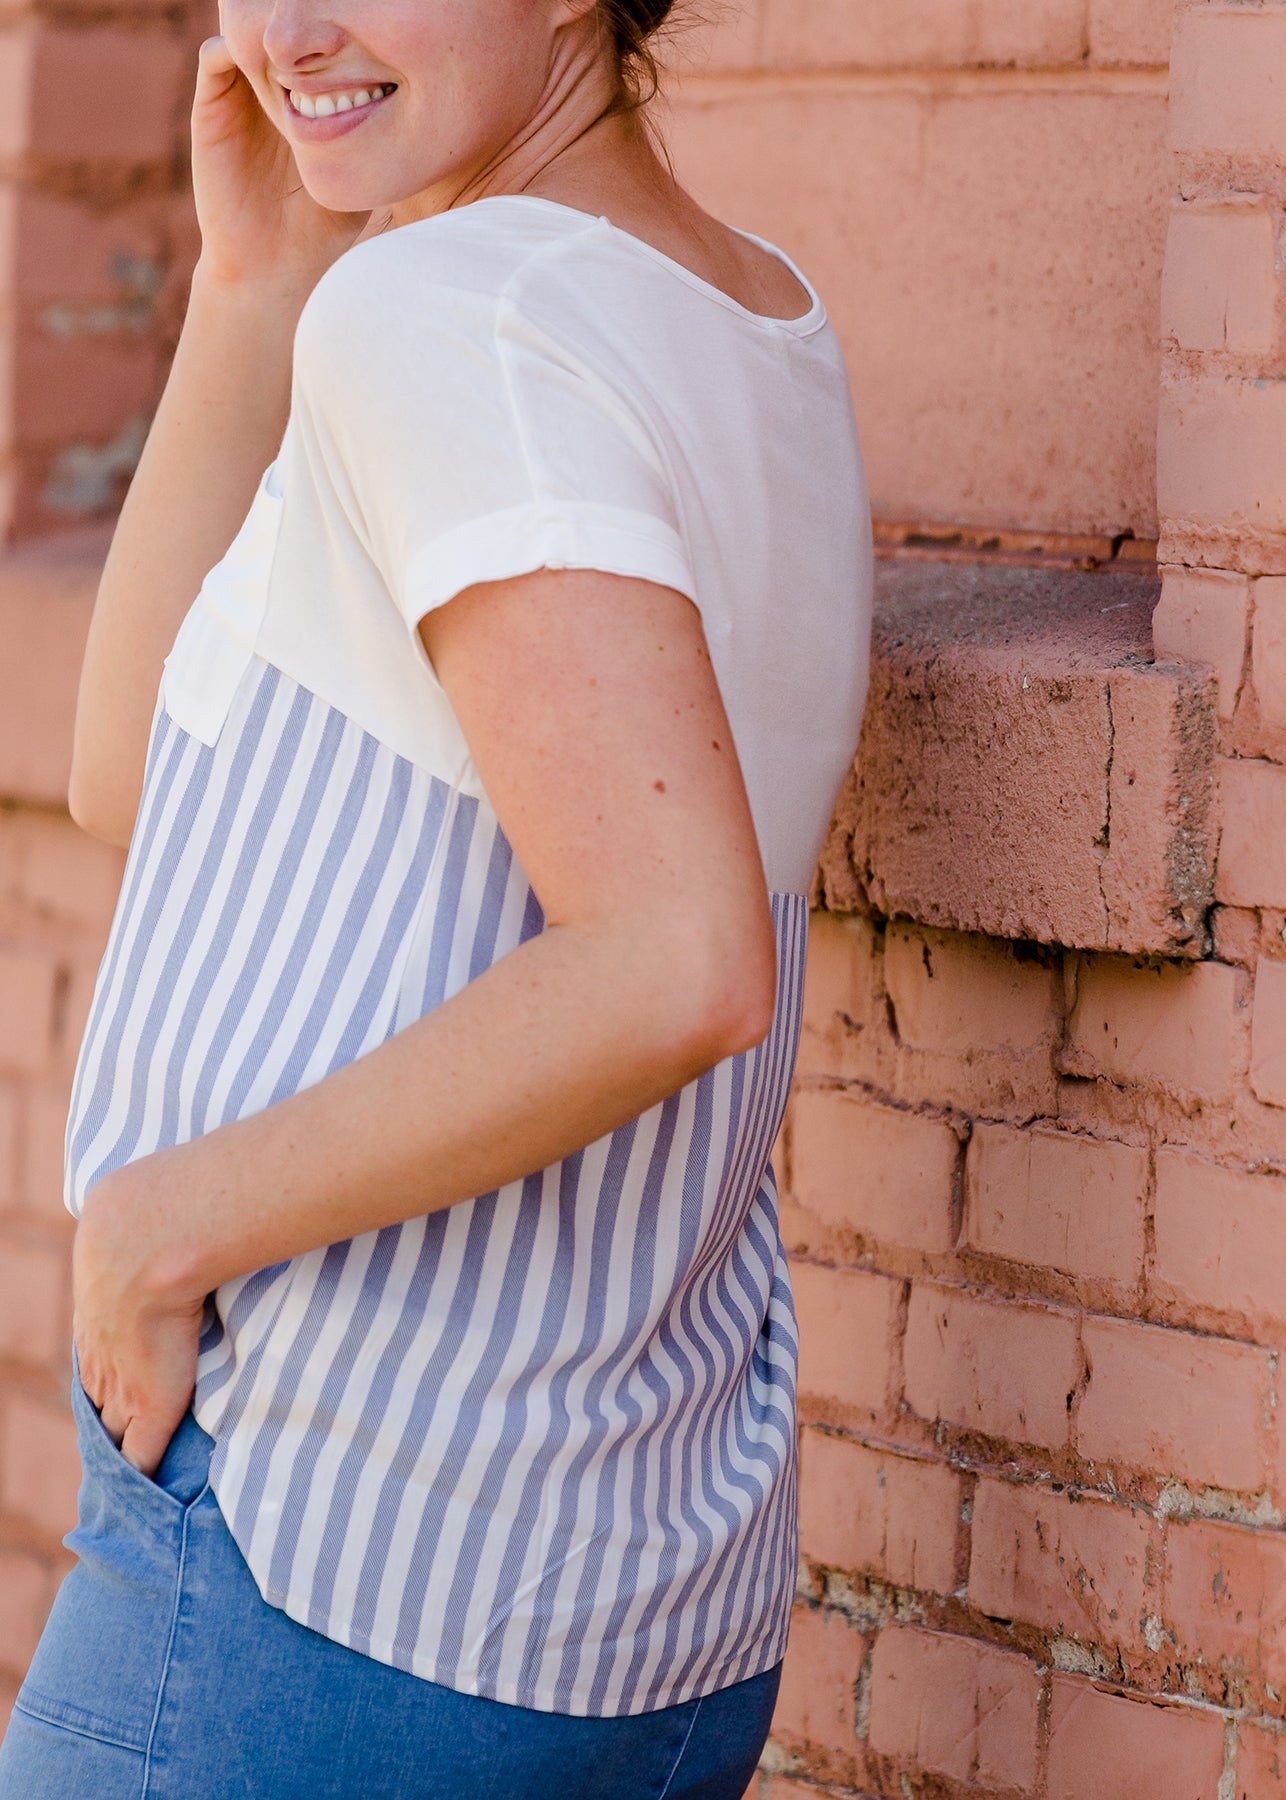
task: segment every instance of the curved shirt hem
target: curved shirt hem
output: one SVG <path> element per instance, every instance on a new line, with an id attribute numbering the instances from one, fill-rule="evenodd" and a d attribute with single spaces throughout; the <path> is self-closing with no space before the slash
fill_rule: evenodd
<path id="1" fill-rule="evenodd" d="M 360 1654 L 366 1654 L 381 1663 L 459 1693 L 535 1711 L 566 1716 L 608 1718 L 637 1716 L 678 1706 L 710 1695 L 766 1672 L 782 1660 L 786 1652 L 788 1629 L 778 1628 L 753 1646 L 753 1655 L 744 1646 L 710 1679 L 643 1696 L 646 1703 L 591 1708 L 584 1693 L 573 1693 L 568 1704 L 557 1704 L 545 1688 L 530 1692 L 509 1681 L 487 1682 L 479 1679 L 476 1672 L 458 1665 L 445 1675 L 434 1658 L 401 1648 L 392 1640 L 364 1637 L 360 1646 L 338 1631 L 319 1627 L 309 1616 L 308 1607 L 287 1592 L 260 1583 L 253 1569 L 247 1564 L 262 1599 L 300 1624 Z M 731 1669 L 740 1669 L 728 1679 L 719 1679 Z"/>

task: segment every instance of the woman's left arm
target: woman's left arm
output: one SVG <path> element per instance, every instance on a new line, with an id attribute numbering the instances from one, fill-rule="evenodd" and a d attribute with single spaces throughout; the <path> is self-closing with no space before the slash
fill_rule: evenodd
<path id="1" fill-rule="evenodd" d="M 155 1152 L 99 1179 L 83 1211 L 74 1241 L 74 1329 L 82 1380 L 124 1455 L 150 1475 L 191 1398 L 203 1297 L 222 1282 L 304 1252 L 485 1194 L 588 1145 L 767 1033 L 775 1011 L 775 950 L 765 879 L 739 764 L 696 606 L 672 589 L 593 571 L 543 571 L 470 589 L 420 621 L 421 638 L 461 724 L 487 795 L 545 914 L 545 928 L 431 1012 L 354 1061 L 294 1095 L 185 1144 Z"/>

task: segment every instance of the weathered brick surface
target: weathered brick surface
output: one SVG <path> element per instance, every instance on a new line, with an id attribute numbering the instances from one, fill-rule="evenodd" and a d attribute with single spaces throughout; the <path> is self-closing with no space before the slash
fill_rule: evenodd
<path id="1" fill-rule="evenodd" d="M 1286 125 L 1280 99 L 1286 79 L 1286 6 L 1270 5 L 1211 5 L 1186 6 L 1178 19 L 1171 63 L 1171 142 L 1179 152 L 1236 155 L 1254 159 L 1286 156 Z"/>
<path id="2" fill-rule="evenodd" d="M 959 1289 L 918 1282 L 913 1285 L 906 1327 L 905 1397 L 917 1414 L 1015 1442 L 1056 1447 L 1067 1440 L 1069 1398 L 1076 1388 L 1079 1369 L 1074 1318 L 1064 1311 L 1005 1303 Z"/>
<path id="3" fill-rule="evenodd" d="M 1268 202 L 1238 200 L 1181 203 L 1172 211 L 1162 291 L 1163 332 L 1183 350 L 1220 351 L 1249 355 L 1267 355 L 1277 339 L 1276 217 Z"/>
<path id="4" fill-rule="evenodd" d="M 1216 882 L 1217 897 L 1226 904 L 1256 906 L 1286 906 L 1286 769 L 1263 759 L 1223 759 L 1219 773 L 1222 825 Z"/>
<path id="5" fill-rule="evenodd" d="M 857 890 L 881 913 L 994 937 L 1187 955 L 1201 952 L 1199 920 L 1211 896 L 1213 841 L 1209 814 L 1216 696 L 1213 682 L 1183 665 L 1150 666 L 1155 579 L 1138 575 L 1088 576 L 896 561 L 880 571 L 871 688 L 855 786 L 839 808 L 824 866 L 849 869 Z M 957 1037 L 966 1030 L 965 988 L 975 985 L 975 1053 L 1022 1042 L 1035 1026 L 1049 973 L 1032 960 L 1016 971 L 1011 946 L 964 941 L 954 953 L 962 973 L 953 990 Z M 897 953 L 891 933 L 885 959 Z"/>
<path id="6" fill-rule="evenodd" d="M 805 1430 L 802 1439 L 800 1505 L 801 1550 L 807 1558 L 831 1567 L 874 1574 L 899 1586 L 948 1593 L 956 1586 L 957 1550 L 963 1493 L 961 1475 L 937 1461 L 891 1454 L 815 1430 Z"/>
<path id="7" fill-rule="evenodd" d="M 892 1403 L 893 1357 L 896 1346 L 896 1326 L 902 1284 L 881 1275 L 796 1263 L 791 1276 L 801 1327 L 799 1370 L 800 1393 L 832 1407 L 835 1418 L 879 1422 L 887 1419 Z"/>
<path id="8" fill-rule="evenodd" d="M 1218 1800 L 1224 1758 L 1224 1724 L 1218 1713 L 1177 1704 L 1161 1705 L 1106 1692 L 1072 1676 L 1054 1676 L 1049 1729 L 1048 1800 Z"/>
<path id="9" fill-rule="evenodd" d="M 1102 1077 L 1126 1085 L 1152 1085 L 1181 1097 L 1217 1101 L 1230 1096 L 1238 1068 L 1245 996 L 1238 970 L 1218 964 L 1143 966 L 1126 959 L 1091 956 L 1082 959 L 1076 972 L 1076 998 L 1068 1020 L 1067 1073 Z"/>
<path id="10" fill-rule="evenodd" d="M 874 1750 L 904 1759 L 918 1768 L 987 1790 L 1030 1792 L 1036 1769 L 1037 1676 L 1032 1664 L 1018 1655 L 969 1639 L 892 1625 L 879 1634 L 872 1658 L 870 1738 Z"/>
<path id="11" fill-rule="evenodd" d="M 1264 958 L 1259 963 L 1254 982 L 1254 1014 L 1251 1045 L 1250 1086 L 1257 1098 L 1270 1106 L 1286 1107 L 1286 963 Z"/>
<path id="12" fill-rule="evenodd" d="M 792 1134 L 793 1197 L 830 1224 L 870 1238 L 928 1252 L 949 1251 L 953 1240 L 952 1214 L 959 1146 L 955 1132 L 944 1122 L 841 1093 L 821 1091 L 800 1093 L 794 1104 Z"/>
<path id="13" fill-rule="evenodd" d="M 762 0 L 762 61 L 770 66 L 788 68 L 840 66 L 874 68 L 919 66 L 949 68 L 979 64 L 1053 65 L 1079 63 L 1087 46 L 1085 0 L 996 0 L 983 11 L 969 5 L 967 0 L 910 0 L 896 8 L 846 5 L 845 0 L 813 0 L 805 6 L 794 0 Z"/>
<path id="14" fill-rule="evenodd" d="M 61 1241 L 46 1242 L 17 1230 L 0 1228 L 0 1356 L 60 1367 L 70 1332 L 70 1302 L 67 1258 Z"/>
<path id="15" fill-rule="evenodd" d="M 0 1072 L 39 1076 L 48 1069 L 53 1048 L 54 1010 L 59 968 L 54 957 L 0 946 Z"/>
<path id="16" fill-rule="evenodd" d="M 77 1518 L 76 1497 L 81 1473 L 75 1425 L 67 1399 L 41 1398 L 16 1388 L 5 1397 L 0 1415 L 0 1509 L 11 1513 L 52 1550 L 53 1543 L 71 1530 Z"/>
<path id="17" fill-rule="evenodd" d="M 1254 611 L 1252 668 L 1255 697 L 1261 721 L 1275 729 L 1286 730 L 1286 577 L 1263 577 L 1253 584 Z"/>
<path id="18" fill-rule="evenodd" d="M 1281 1731 L 1262 1728 L 1244 1722 L 1238 1730 L 1235 1800 L 1278 1800 L 1286 1791 L 1286 1741 Z"/>
<path id="19" fill-rule="evenodd" d="M 1281 1342 L 1286 1325 L 1286 1288 L 1280 1273 L 1286 1266 L 1286 1180 L 1279 1175 L 1249 1173 L 1173 1149 L 1158 1152 L 1155 1206 L 1155 1254 L 1152 1269 L 1152 1290 L 1160 1298 L 1201 1318 L 1214 1317 L 1270 1346 Z"/>
<path id="20" fill-rule="evenodd" d="M 970 1246 L 987 1254 L 1054 1269 L 1067 1274 L 1133 1286 L 1141 1275 L 1145 1245 L 1145 1216 L 1148 1157 L 1145 1149 L 1061 1132 L 981 1124 L 971 1134 L 966 1167 L 965 1238 Z"/>
<path id="21" fill-rule="evenodd" d="M 839 1615 L 797 1606 L 791 1620 L 789 1643 L 773 1724 L 774 1735 L 801 1740 L 846 1757 L 856 1756 L 860 1748 L 857 1736 L 857 1684 L 868 1650 L 866 1639 Z"/>
<path id="22" fill-rule="evenodd" d="M 1152 619 L 1153 640 L 1157 659 L 1209 666 L 1216 674 L 1219 717 L 1231 720 L 1242 685 L 1248 629 L 1250 583 L 1245 576 L 1222 571 L 1169 568 L 1164 573 L 1162 593 Z"/>
<path id="23" fill-rule="evenodd" d="M 1266 1470 L 1265 1421 L 1272 1419 L 1273 1360 L 1270 1354 L 1245 1344 L 1152 1325 L 1099 1317 L 1085 1320 L 1081 1333 L 1090 1374 L 1077 1414 L 1075 1437 L 1081 1455 L 1100 1465 L 1139 1469 L 1197 1484 L 1251 1492 L 1263 1486 Z"/>
<path id="24" fill-rule="evenodd" d="M 1039 962 L 1019 959 L 1011 945 L 966 935 L 895 924 L 887 930 L 885 946 L 885 980 L 899 1038 L 913 1048 L 945 1051 L 965 1056 L 988 1052 L 1024 1052 L 1053 1038 L 1059 996 L 1054 969 Z"/>
<path id="25" fill-rule="evenodd" d="M 1280 1690 L 1286 1678 L 1286 1536 L 1277 1530 L 1255 1529 L 1215 1521 L 1199 1520 L 1172 1525 L 1167 1533 L 1163 1617 L 1186 1659 L 1221 1662 L 1233 1673 L 1245 1672 L 1258 1682 Z"/>
<path id="26" fill-rule="evenodd" d="M 1158 503 L 1164 519 L 1160 554 L 1168 561 L 1188 560 L 1238 569 L 1255 562 L 1263 573 L 1280 573 L 1286 527 L 1286 388 L 1279 382 L 1171 373 L 1163 383 L 1158 428 Z"/>
<path id="27" fill-rule="evenodd" d="M 50 1571 L 43 1560 L 27 1551 L 0 1548 L 0 1665 L 5 1673 L 22 1678 L 53 1598 Z"/>

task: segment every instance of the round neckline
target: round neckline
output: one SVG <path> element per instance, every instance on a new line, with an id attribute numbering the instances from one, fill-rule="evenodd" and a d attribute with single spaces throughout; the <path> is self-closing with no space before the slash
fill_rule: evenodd
<path id="1" fill-rule="evenodd" d="M 642 254 L 669 271 L 695 291 L 706 296 L 741 318 L 757 326 L 799 335 L 811 333 L 825 323 L 827 317 L 824 305 L 814 286 L 787 254 L 768 240 L 735 226 L 728 228 L 770 253 L 791 272 L 809 297 L 810 305 L 805 313 L 792 318 L 756 313 L 644 239 L 615 225 L 606 215 L 592 213 L 537 195 L 514 193 L 484 196 L 454 211 L 465 212 L 476 206 L 515 201 L 544 208 L 567 217 L 604 227 L 618 241 Z"/>

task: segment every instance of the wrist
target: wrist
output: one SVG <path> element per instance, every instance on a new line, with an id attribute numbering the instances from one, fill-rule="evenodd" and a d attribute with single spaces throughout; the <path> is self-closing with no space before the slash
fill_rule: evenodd
<path id="1" fill-rule="evenodd" d="M 186 1146 L 154 1152 L 101 1177 L 90 1192 L 77 1227 L 77 1236 L 85 1238 L 84 1250 L 110 1262 L 139 1302 L 151 1311 L 170 1312 L 203 1299 L 206 1291 L 192 1232 L 185 1229 L 184 1185 L 177 1160 Z"/>
<path id="2" fill-rule="evenodd" d="M 218 269 L 203 258 L 199 258 L 193 271 L 189 293 L 189 308 L 196 306 L 214 307 L 232 314 L 244 314 L 248 321 L 258 321 L 261 329 L 266 314 L 285 319 L 297 318 L 316 283 L 315 278 L 287 280 L 269 277 L 236 275 Z"/>

